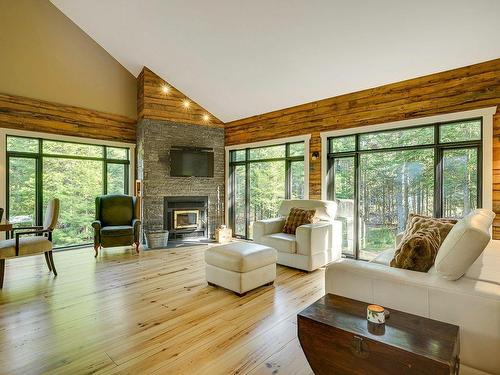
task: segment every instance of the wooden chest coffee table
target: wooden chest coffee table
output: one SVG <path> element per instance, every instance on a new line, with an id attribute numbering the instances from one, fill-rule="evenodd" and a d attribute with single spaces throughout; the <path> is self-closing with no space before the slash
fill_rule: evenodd
<path id="1" fill-rule="evenodd" d="M 367 303 L 331 294 L 327 294 L 298 314 L 298 334 L 300 343 L 311 367 L 316 375 L 330 374 L 398 374 L 426 374 L 441 375 L 459 374 L 459 327 L 430 319 L 390 309 L 390 316 L 384 325 L 376 325 L 366 320 Z"/>

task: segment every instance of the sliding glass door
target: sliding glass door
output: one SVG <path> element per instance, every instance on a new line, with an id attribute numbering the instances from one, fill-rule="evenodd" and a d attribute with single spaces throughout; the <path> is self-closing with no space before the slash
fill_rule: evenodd
<path id="1" fill-rule="evenodd" d="M 335 200 L 338 205 L 337 217 L 343 224 L 343 253 L 347 256 L 369 260 L 384 250 L 393 248 L 396 234 L 404 230 L 408 214 L 413 213 L 431 216 L 460 218 L 481 205 L 481 164 L 482 126 L 480 118 L 448 123 L 360 134 L 330 138 L 328 144 L 328 199 Z"/>
<path id="2" fill-rule="evenodd" d="M 291 198 L 298 199 L 304 198 L 305 187 L 304 178 L 305 174 L 304 165 L 304 142 L 299 142 L 272 146 L 231 151 L 230 156 L 229 219 L 235 237 L 253 239 L 253 223 L 258 220 L 276 217 L 280 205 L 282 200 Z"/>
<path id="3" fill-rule="evenodd" d="M 17 226 L 42 225 L 44 210 L 48 201 L 53 198 L 60 198 L 61 206 L 58 227 L 53 236 L 55 247 L 64 247 L 87 244 L 92 241 L 93 233 L 90 225 L 95 215 L 95 197 L 102 194 L 128 194 L 128 179 L 130 162 L 128 149 L 86 144 L 56 141 L 42 139 L 7 136 L 7 162 L 8 166 L 7 183 L 8 198 L 7 217 Z"/>

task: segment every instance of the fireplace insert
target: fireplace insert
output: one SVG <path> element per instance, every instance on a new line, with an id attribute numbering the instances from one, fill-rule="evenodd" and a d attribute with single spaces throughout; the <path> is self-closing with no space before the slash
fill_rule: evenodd
<path id="1" fill-rule="evenodd" d="M 173 210 L 174 220 L 174 229 L 195 228 L 199 227 L 199 210 Z"/>

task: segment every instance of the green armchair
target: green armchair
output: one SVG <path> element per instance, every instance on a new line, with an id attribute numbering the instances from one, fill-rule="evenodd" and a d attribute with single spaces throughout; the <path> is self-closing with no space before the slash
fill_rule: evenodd
<path id="1" fill-rule="evenodd" d="M 108 247 L 123 246 L 135 244 L 137 253 L 139 253 L 140 235 L 140 227 L 141 223 L 139 219 L 138 208 L 135 197 L 124 195 L 105 195 L 97 197 L 95 203 L 96 207 L 95 216 L 95 220 L 92 224 L 94 231 L 94 241 L 95 257 L 97 257 L 99 247 L 104 248 Z"/>

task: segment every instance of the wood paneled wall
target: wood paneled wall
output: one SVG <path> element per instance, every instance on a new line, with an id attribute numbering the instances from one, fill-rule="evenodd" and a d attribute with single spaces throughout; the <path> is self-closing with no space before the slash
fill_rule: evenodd
<path id="1" fill-rule="evenodd" d="M 494 106 L 498 106 L 494 122 L 494 149 L 493 156 L 494 180 L 493 203 L 495 211 L 499 216 L 494 228 L 495 238 L 500 238 L 500 62 L 500 58 L 487 62 L 391 84 L 288 108 L 227 123 L 225 133 L 226 145 L 233 145 L 311 133 L 310 152 L 321 151 L 320 132 L 331 130 L 350 128 L 475 109 Z M 321 195 L 321 158 L 315 161 L 310 160 L 310 198 L 319 199 Z"/>
<path id="2" fill-rule="evenodd" d="M 220 127 L 224 126 L 223 122 L 218 119 L 149 69 L 144 67 L 138 78 L 138 87 L 137 108 L 138 118 L 152 119 L 207 126 Z M 189 102 L 189 107 L 185 108 L 182 103 L 186 100 Z M 164 86 L 169 88 L 168 94 L 161 90 Z M 209 116 L 208 120 L 204 119 L 205 114 Z"/>
<path id="3" fill-rule="evenodd" d="M 0 127 L 21 130 L 33 131 L 64 135 L 133 143 L 136 143 L 136 120 L 123 116 L 105 113 L 73 106 L 5 94 L 0 94 Z"/>

